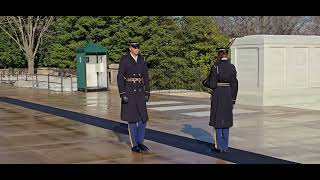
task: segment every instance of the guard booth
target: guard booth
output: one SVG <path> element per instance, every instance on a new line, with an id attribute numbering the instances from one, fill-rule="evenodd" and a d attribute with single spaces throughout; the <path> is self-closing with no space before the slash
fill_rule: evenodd
<path id="1" fill-rule="evenodd" d="M 106 48 L 96 44 L 91 41 L 86 45 L 77 49 L 76 50 L 77 72 L 77 85 L 78 91 L 86 91 L 84 92 L 90 91 L 109 90 L 108 80 L 107 65 L 107 50 Z"/>

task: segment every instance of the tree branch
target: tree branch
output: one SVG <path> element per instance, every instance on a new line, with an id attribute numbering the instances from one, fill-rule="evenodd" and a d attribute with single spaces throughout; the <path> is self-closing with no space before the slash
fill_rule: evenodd
<path id="1" fill-rule="evenodd" d="M 40 18 L 40 16 L 37 16 L 37 18 L 35 22 L 35 24 L 33 28 L 31 36 L 32 36 L 32 40 L 31 43 L 33 47 L 34 45 L 34 41 L 36 28 L 38 27 L 38 22 Z"/>
<path id="2" fill-rule="evenodd" d="M 53 19 L 53 16 L 50 16 L 47 21 L 43 23 L 45 23 L 38 37 L 38 40 L 36 46 L 34 50 L 33 56 L 35 56 L 35 55 L 37 51 L 42 37 L 44 33 L 49 27 L 50 26 Z"/>
<path id="3" fill-rule="evenodd" d="M 20 41 L 18 41 L 5 29 L 1 26 L 0 27 L 10 38 L 11 38 L 16 42 L 19 48 L 23 51 L 24 51 L 23 47 L 22 46 L 19 42 Z"/>
<path id="4" fill-rule="evenodd" d="M 18 44 L 19 48 L 23 46 L 22 45 L 20 41 L 20 39 L 15 29 L 14 27 L 13 29 L 12 22 L 7 20 L 11 29 L 15 35 L 17 44 Z M 22 51 L 25 51 L 23 47 Z"/>

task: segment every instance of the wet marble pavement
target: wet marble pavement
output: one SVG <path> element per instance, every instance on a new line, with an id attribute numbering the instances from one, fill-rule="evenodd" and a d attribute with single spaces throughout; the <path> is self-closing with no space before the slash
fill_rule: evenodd
<path id="1" fill-rule="evenodd" d="M 27 109 L 20 107 L 0 102 L 0 163 L 22 163 L 26 164 L 33 163 L 89 163 L 163 163 L 167 164 L 174 163 L 210 163 L 228 164 L 229 162 L 190 152 L 146 140 L 147 143 L 152 151 L 142 154 L 134 153 L 129 150 L 129 145 L 128 136 L 123 134 L 104 129 L 44 113 Z"/>
<path id="2" fill-rule="evenodd" d="M 152 150 L 149 154 L 140 154 L 132 153 L 129 149 L 129 144 L 127 135 L 100 128 L 48 114 L 0 102 L 0 163 L 220 163 L 230 164 L 231 162 L 187 151 L 147 140 L 146 142 Z M 236 148 L 301 163 L 320 163 L 319 131 L 320 111 L 283 107 L 257 107 L 236 105 L 234 112 L 234 126 L 230 132 L 230 146 Z M 148 105 L 149 119 L 148 128 L 212 143 L 212 129 L 208 125 L 210 99 L 203 98 L 174 97 L 153 94 Z M 119 118 L 120 108 L 120 100 L 117 91 L 83 93 L 79 92 L 70 93 L 50 92 L 25 88 L 16 88 L 0 84 L 0 96 L 9 97 L 77 112 L 121 122 Z"/>

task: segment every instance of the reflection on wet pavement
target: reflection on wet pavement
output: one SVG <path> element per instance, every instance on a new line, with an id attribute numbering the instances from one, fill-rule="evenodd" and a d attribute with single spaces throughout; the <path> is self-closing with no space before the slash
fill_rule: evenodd
<path id="1" fill-rule="evenodd" d="M 220 163 L 231 163 L 225 161 L 150 141 L 145 141 L 153 151 L 148 154 L 134 154 L 130 151 L 127 135 L 116 133 L 112 131 L 59 117 L 0 102 L 0 163 Z M 320 130 L 320 111 L 283 107 L 257 107 L 236 105 L 237 112 L 234 117 L 234 126 L 230 132 L 230 146 L 241 149 L 301 163 L 320 163 Z M 205 98 L 171 97 L 160 95 L 152 95 L 150 100 L 149 111 L 150 120 L 148 124 L 148 128 L 192 138 L 203 141 L 212 142 L 212 130 L 208 125 L 209 117 L 202 113 L 209 110 L 210 100 Z M 117 91 L 83 93 L 79 92 L 70 93 L 50 92 L 43 90 L 26 89 L 0 85 L 0 97 L 5 96 L 86 114 L 121 122 L 119 118 L 120 110 L 120 99 Z M 184 109 L 191 105 L 198 107 L 194 109 Z M 161 107 L 167 111 L 156 111 Z M 170 106 L 174 106 L 175 110 L 169 110 Z"/>

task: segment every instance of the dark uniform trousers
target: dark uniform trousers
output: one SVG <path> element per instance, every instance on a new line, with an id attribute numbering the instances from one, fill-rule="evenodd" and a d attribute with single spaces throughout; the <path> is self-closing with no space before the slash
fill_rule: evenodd
<path id="1" fill-rule="evenodd" d="M 228 149 L 229 133 L 229 128 L 213 128 L 214 142 L 214 144 L 215 148 L 221 150 L 221 151 L 226 150 Z"/>
<path id="2" fill-rule="evenodd" d="M 138 145 L 139 144 L 143 144 L 145 134 L 146 122 L 143 122 L 141 119 L 140 121 L 133 123 L 128 123 L 128 129 L 130 141 L 131 146 L 133 147 Z"/>

